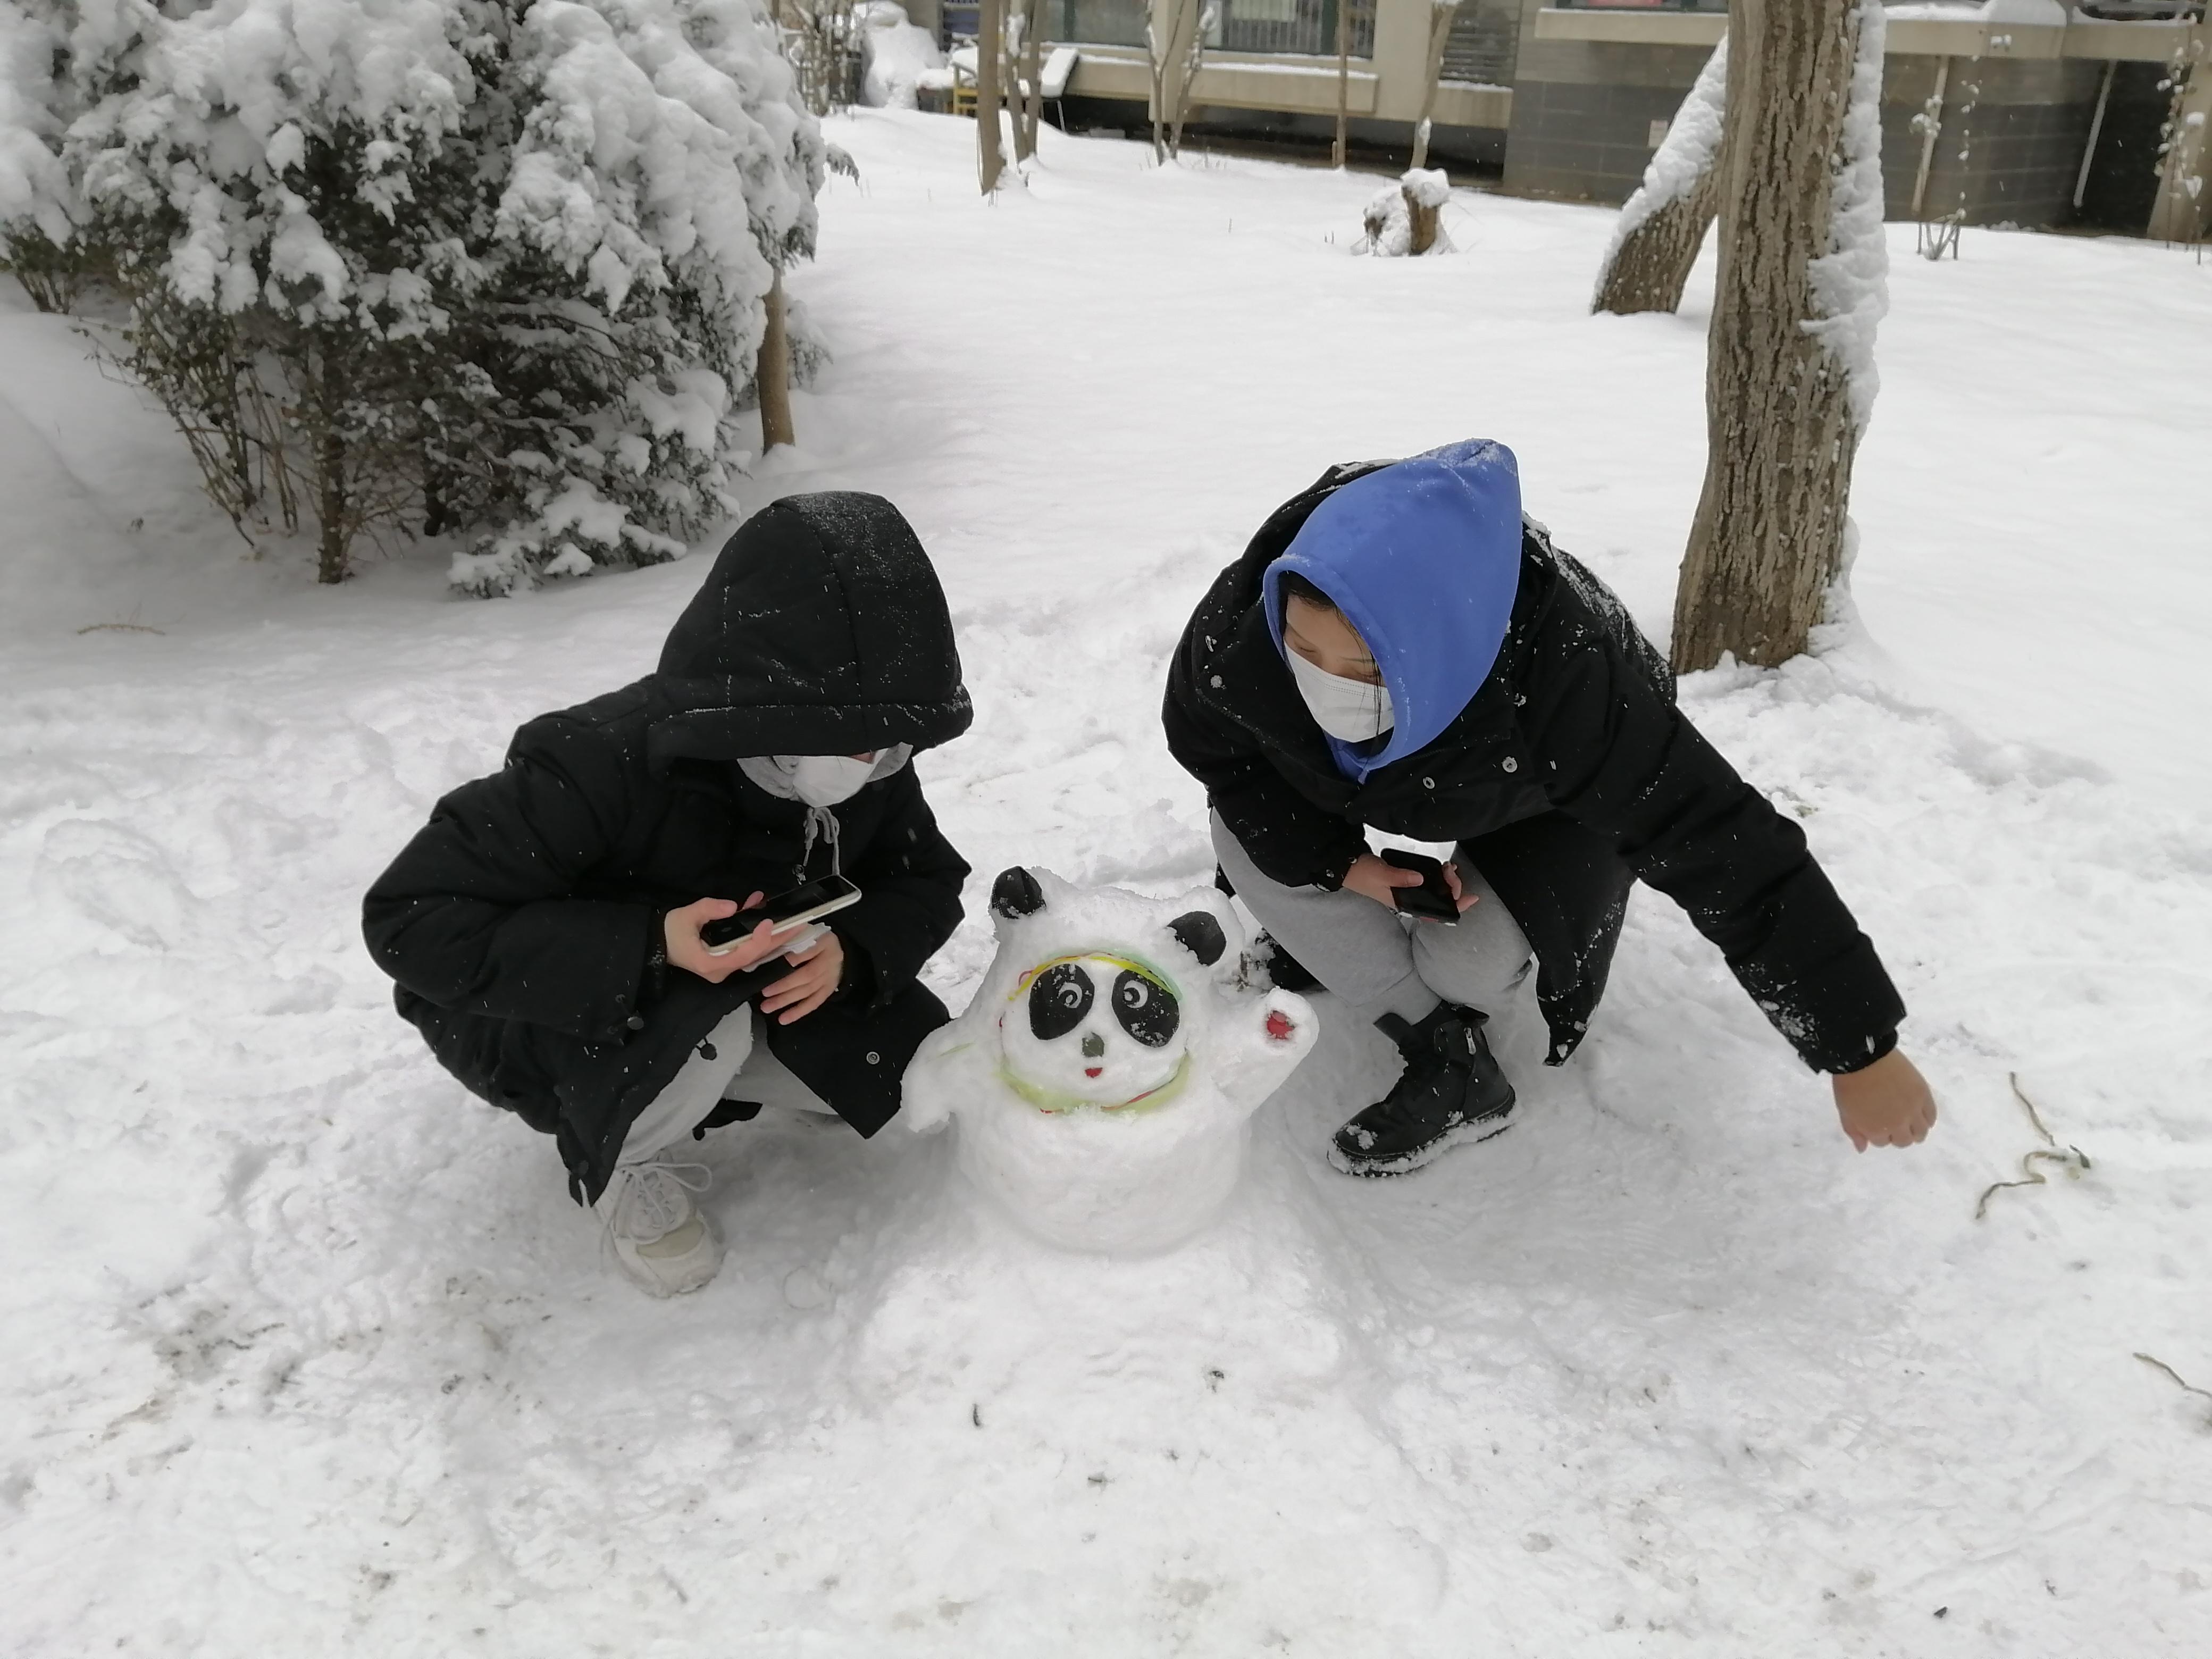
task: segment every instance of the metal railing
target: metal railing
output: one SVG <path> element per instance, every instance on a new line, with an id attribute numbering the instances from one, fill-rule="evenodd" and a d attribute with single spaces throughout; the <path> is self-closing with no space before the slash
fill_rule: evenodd
<path id="1" fill-rule="evenodd" d="M 1221 9 L 1218 47 L 1224 51 L 1276 55 L 1335 56 L 1338 0 L 1218 0 Z M 1370 58 L 1373 53 L 1374 10 L 1372 4 L 1352 0 L 1349 27 L 1351 56 Z"/>
<path id="2" fill-rule="evenodd" d="M 2078 0 L 2078 9 L 2086 17 L 2103 21 L 2200 21 L 2205 16 L 2207 9 L 2203 0 Z"/>
<path id="3" fill-rule="evenodd" d="M 1449 82 L 1510 87 L 1516 71 L 1521 19 L 1518 0 L 1462 0 L 1457 9 L 1443 53 L 1441 79 Z"/>
<path id="4" fill-rule="evenodd" d="M 1337 0 L 1215 0 L 1215 22 L 1206 40 L 1209 49 L 1265 55 L 1333 56 L 1336 52 Z M 1144 47 L 1149 8 L 1146 0 L 1059 0 L 1054 9 L 1054 39 L 1075 44 L 1095 44 Z M 1351 54 L 1357 58 L 1372 57 L 1374 22 L 1371 0 L 1350 0 Z"/>
<path id="5" fill-rule="evenodd" d="M 1624 11 L 1692 13 L 1727 13 L 1727 0 L 1547 0 L 1553 9 L 1600 11 Z"/>
<path id="6" fill-rule="evenodd" d="M 1079 44 L 1097 44 L 1144 47 L 1146 43 L 1146 29 L 1149 9 L 1146 0 L 1059 0 L 1053 20 L 1058 26 L 1054 40 Z"/>

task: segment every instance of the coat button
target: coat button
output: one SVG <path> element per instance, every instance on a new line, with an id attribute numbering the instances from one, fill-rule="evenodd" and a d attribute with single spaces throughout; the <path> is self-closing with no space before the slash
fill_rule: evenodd
<path id="1" fill-rule="evenodd" d="M 867 1063 L 872 1066 L 880 1063 L 880 1054 L 876 1051 L 869 1051 L 866 1057 Z"/>
<path id="2" fill-rule="evenodd" d="M 640 1015 L 632 1014 L 624 1022 L 627 1029 L 633 1031 L 643 1030 L 647 1021 Z"/>
<path id="3" fill-rule="evenodd" d="M 1504 771 L 1510 774 L 1517 771 L 1517 758 L 1508 755 L 1502 762 L 1502 767 Z"/>
<path id="4" fill-rule="evenodd" d="M 1210 685 L 1214 689 L 1221 689 L 1224 684 L 1223 678 L 1218 675 L 1214 675 L 1210 678 Z"/>

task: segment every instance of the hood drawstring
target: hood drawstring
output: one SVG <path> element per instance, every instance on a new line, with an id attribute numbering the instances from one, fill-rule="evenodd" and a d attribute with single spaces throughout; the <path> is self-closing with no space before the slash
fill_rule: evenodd
<path id="1" fill-rule="evenodd" d="M 817 840 L 826 842 L 830 853 L 830 874 L 842 875 L 840 844 L 840 822 L 830 809 L 809 805 L 805 823 L 802 856 L 797 872 L 798 881 L 802 884 L 808 880 L 812 852 Z"/>

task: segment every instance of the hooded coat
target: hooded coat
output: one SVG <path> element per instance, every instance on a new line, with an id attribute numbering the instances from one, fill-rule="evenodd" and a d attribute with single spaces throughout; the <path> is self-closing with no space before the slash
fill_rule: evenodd
<path id="1" fill-rule="evenodd" d="M 877 496 L 841 493 L 790 497 L 771 505 L 733 535 L 669 635 L 656 672 L 618 691 L 532 720 L 517 731 L 501 771 L 453 790 L 367 895 L 363 928 L 372 956 L 397 982 L 396 1003 L 444 1065 L 475 1093 L 554 1135 L 579 1199 L 594 1202 L 610 1178 L 629 1126 L 719 1022 L 791 969 L 780 959 L 714 984 L 659 963 L 660 917 L 702 897 L 775 893 L 841 866 L 864 896 L 833 920 L 848 963 L 839 994 L 802 1020 L 767 1025 L 770 1050 L 865 1136 L 896 1114 L 903 1066 L 947 1012 L 915 975 L 957 927 L 967 865 L 941 835 L 910 765 L 832 807 L 836 839 L 808 834 L 808 807 L 760 788 L 735 763 L 753 755 L 858 753 L 905 743 L 920 750 L 957 737 L 972 720 L 945 598 L 920 543 L 896 507 Z"/>
<path id="2" fill-rule="evenodd" d="M 1857 1070 L 1892 1049 L 1904 1007 L 1870 944 L 1809 852 L 1802 831 L 1738 775 L 1675 707 L 1672 674 L 1611 591 L 1516 511 L 1506 538 L 1492 547 L 1494 477 L 1476 491 L 1455 557 L 1504 565 L 1514 580 L 1492 592 L 1492 571 L 1469 576 L 1480 600 L 1468 611 L 1451 578 L 1435 581 L 1436 613 L 1472 615 L 1462 663 L 1439 677 L 1376 653 L 1395 705 L 1410 699 L 1423 726 L 1353 750 L 1324 736 L 1306 709 L 1281 653 L 1266 575 L 1338 491 L 1394 464 L 1341 465 L 1276 511 L 1200 602 L 1171 660 L 1163 716 L 1170 751 L 1206 788 L 1211 805 L 1262 872 L 1283 884 L 1335 890 L 1367 845 L 1363 825 L 1430 842 L 1456 842 L 1518 921 L 1538 958 L 1537 994 L 1551 1034 L 1549 1062 L 1561 1063 L 1580 1042 L 1601 996 L 1631 886 L 1639 878 L 1680 902 L 1771 1020 L 1816 1071 Z M 1287 562 L 1328 592 L 1345 566 L 1325 545 Z M 1429 622 L 1408 611 L 1391 620 L 1416 633 Z"/>

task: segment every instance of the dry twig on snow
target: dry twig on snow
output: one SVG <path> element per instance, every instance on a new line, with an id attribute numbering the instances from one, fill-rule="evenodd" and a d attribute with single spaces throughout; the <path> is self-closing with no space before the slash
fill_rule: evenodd
<path id="1" fill-rule="evenodd" d="M 2134 1352 L 2133 1357 L 2162 1373 L 2186 1393 L 2200 1397 L 2209 1402 L 2212 1402 L 2212 1391 L 2197 1387 L 2186 1382 L 2173 1368 L 2150 1354 L 2138 1351 Z"/>
<path id="2" fill-rule="evenodd" d="M 2034 1105 L 2019 1085 L 2016 1072 L 2008 1075 L 2014 1096 L 2024 1108 L 2034 1129 L 2046 1146 L 2028 1152 L 2021 1157 L 2022 1179 L 1996 1182 L 1982 1193 L 1974 1213 L 1977 1221 L 1984 1218 L 1990 1200 L 1998 1191 L 2046 1183 L 2047 1176 L 2035 1166 L 2039 1162 L 2057 1164 L 2074 1179 L 2092 1167 L 2091 1162 L 2080 1149 L 2070 1145 L 2061 1150 Z"/>

